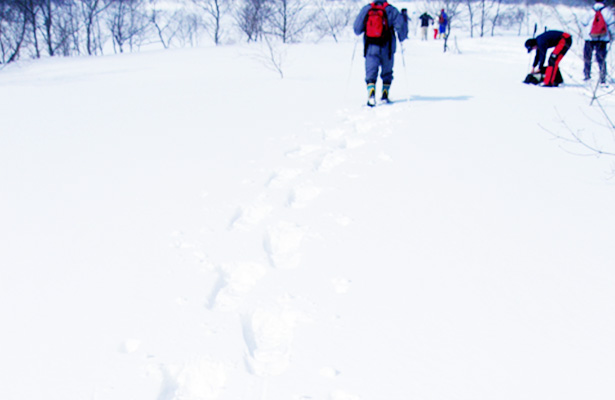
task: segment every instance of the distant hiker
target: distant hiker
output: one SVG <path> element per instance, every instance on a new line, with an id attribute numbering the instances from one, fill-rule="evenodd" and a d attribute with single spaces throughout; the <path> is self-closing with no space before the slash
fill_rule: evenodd
<path id="1" fill-rule="evenodd" d="M 421 31 L 421 36 L 422 40 L 427 40 L 428 38 L 428 27 L 433 23 L 434 19 L 431 15 L 426 12 L 425 12 L 419 17 L 420 21 Z"/>
<path id="2" fill-rule="evenodd" d="M 403 16 L 408 24 L 409 26 L 409 22 L 412 21 L 412 18 L 409 17 L 407 13 L 407 9 L 405 8 L 404 7 L 401 11 L 402 16 Z"/>
<path id="3" fill-rule="evenodd" d="M 535 38 L 528 39 L 525 44 L 528 53 L 536 49 L 536 53 L 531 74 L 544 72 L 544 77 L 543 86 L 557 86 L 556 78 L 560 62 L 572 44 L 572 38 L 570 34 L 564 32 L 552 30 L 553 31 L 547 31 Z M 554 48 L 549 58 L 548 65 L 545 69 L 544 65 L 546 59 L 546 55 L 549 48 Z"/>
<path id="4" fill-rule="evenodd" d="M 593 54 L 595 53 L 600 72 L 600 83 L 606 84 L 607 68 L 606 58 L 608 46 L 611 39 L 612 32 L 611 31 L 612 27 L 615 23 L 615 20 L 611 11 L 605 7 L 605 5 L 601 0 L 597 0 L 593 7 L 593 11 L 581 22 L 584 27 L 584 37 L 585 41 L 584 48 L 584 80 L 591 80 L 591 67 Z"/>
<path id="5" fill-rule="evenodd" d="M 395 33 L 400 42 L 404 41 L 408 35 L 407 10 L 402 8 L 402 14 L 396 8 L 385 1 L 378 0 L 363 7 L 355 20 L 353 28 L 356 35 L 364 34 L 364 50 L 367 91 L 368 91 L 368 105 L 373 107 L 376 103 L 375 94 L 376 85 L 379 69 L 383 85 L 382 89 L 381 98 L 384 102 L 389 102 L 389 92 L 393 77 L 394 56 L 397 44 Z"/>
<path id="6" fill-rule="evenodd" d="M 448 17 L 444 9 L 441 9 L 441 10 L 440 14 L 438 18 L 439 30 L 439 34 L 440 38 L 444 38 L 445 37 L 447 33 L 448 23 Z"/>

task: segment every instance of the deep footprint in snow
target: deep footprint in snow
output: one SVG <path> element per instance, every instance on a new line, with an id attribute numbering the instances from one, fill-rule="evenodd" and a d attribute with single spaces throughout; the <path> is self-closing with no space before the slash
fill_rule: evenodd
<path id="1" fill-rule="evenodd" d="M 298 267 L 301 261 L 301 256 L 299 250 L 305 235 L 305 229 L 293 223 L 285 221 L 281 221 L 277 224 L 269 227 L 266 232 L 263 245 L 271 264 L 274 268 L 285 269 L 293 269 Z"/>
<path id="2" fill-rule="evenodd" d="M 245 231 L 249 231 L 254 226 L 258 224 L 270 215 L 274 208 L 271 204 L 269 204 L 265 195 L 259 195 L 253 203 L 247 206 L 238 207 L 237 211 L 231 220 L 229 224 L 230 229 L 237 229 Z"/>
<path id="3" fill-rule="evenodd" d="M 269 178 L 265 186 L 268 188 L 279 188 L 283 187 L 296 178 L 301 175 L 303 171 L 301 169 L 285 168 L 274 171 Z"/>
<path id="4" fill-rule="evenodd" d="M 291 363 L 291 354 L 294 331 L 301 314 L 287 307 L 270 309 L 259 308 L 243 318 L 242 322 L 244 339 L 247 351 L 245 358 L 248 371 L 255 375 L 263 377 L 280 375 L 287 370 Z"/>
<path id="5" fill-rule="evenodd" d="M 342 164 L 346 161 L 346 157 L 343 150 L 338 150 L 332 151 L 324 155 L 321 159 L 317 161 L 316 166 L 316 170 L 319 172 L 330 172 L 335 168 Z"/>
<path id="6" fill-rule="evenodd" d="M 252 262 L 245 262 L 243 263 L 231 263 L 221 265 L 218 270 L 219 277 L 209 297 L 208 308 L 212 309 L 214 308 L 229 311 L 233 311 L 239 308 L 243 302 L 244 297 L 257 283 L 267 272 L 267 268 L 258 263 Z"/>
<path id="7" fill-rule="evenodd" d="M 160 369 L 163 379 L 161 390 L 157 400 L 201 399 L 204 400 L 214 400 L 218 398 L 223 391 L 228 379 L 228 372 L 229 366 L 222 363 L 207 358 L 203 358 L 198 360 L 177 365 L 162 365 Z"/>
<path id="8" fill-rule="evenodd" d="M 305 182 L 296 186 L 290 191 L 287 202 L 290 207 L 295 208 L 304 208 L 321 193 L 322 189 L 314 185 L 310 182 Z"/>

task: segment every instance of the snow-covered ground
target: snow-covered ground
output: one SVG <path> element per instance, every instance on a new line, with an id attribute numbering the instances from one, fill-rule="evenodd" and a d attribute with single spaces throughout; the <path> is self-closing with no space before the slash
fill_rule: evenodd
<path id="1" fill-rule="evenodd" d="M 267 56 L 255 46 L 208 47 L 91 58 L 59 58 L 13 64 L 0 71 L 0 322 L 0 398 L 15 400 L 187 400 L 552 399 L 612 399 L 615 394 L 615 273 L 613 257 L 615 187 L 609 177 L 614 159 L 576 156 L 584 149 L 555 138 L 574 131 L 608 149 L 613 134 L 603 126 L 598 106 L 589 107 L 589 90 L 580 83 L 581 61 L 574 52 L 561 61 L 567 85 L 554 89 L 522 85 L 529 64 L 521 36 L 457 40 L 458 51 L 442 52 L 442 42 L 422 42 L 413 37 L 397 55 L 394 104 L 370 109 L 364 106 L 363 59 L 356 41 L 289 46 L 283 62 L 284 80 L 268 67 Z M 606 97 L 601 104 L 613 115 L 613 99 Z"/>

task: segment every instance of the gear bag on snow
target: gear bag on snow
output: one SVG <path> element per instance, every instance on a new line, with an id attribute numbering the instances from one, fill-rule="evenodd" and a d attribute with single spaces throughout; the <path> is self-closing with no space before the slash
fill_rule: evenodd
<path id="1" fill-rule="evenodd" d="M 590 32 L 590 37 L 593 39 L 597 39 L 602 37 L 607 34 L 607 26 L 604 18 L 600 10 L 596 11 L 593 19 L 592 26 Z"/>
<path id="2" fill-rule="evenodd" d="M 546 67 L 542 67 L 540 72 L 532 74 L 528 74 L 523 82 L 523 83 L 528 84 L 537 85 L 541 84 L 544 80 L 544 76 L 546 71 Z M 561 74 L 558 68 L 555 78 L 554 82 L 554 86 L 558 86 L 560 84 L 564 82 Z"/>
<path id="3" fill-rule="evenodd" d="M 390 40 L 390 29 L 387 17 L 386 8 L 389 4 L 386 2 L 379 4 L 375 3 L 371 3 L 371 7 L 368 11 L 365 24 L 365 44 L 371 44 L 384 45 Z"/>

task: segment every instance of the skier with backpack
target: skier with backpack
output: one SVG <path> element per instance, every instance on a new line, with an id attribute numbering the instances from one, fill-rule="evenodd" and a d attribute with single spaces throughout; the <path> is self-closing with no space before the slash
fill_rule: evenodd
<path id="1" fill-rule="evenodd" d="M 439 37 L 442 38 L 446 38 L 446 37 L 448 30 L 448 17 L 444 9 L 441 9 L 441 10 L 440 14 L 438 18 L 439 30 Z"/>
<path id="2" fill-rule="evenodd" d="M 572 37 L 569 33 L 554 30 L 547 31 L 535 38 L 528 39 L 524 44 L 529 54 L 532 50 L 536 50 L 536 53 L 532 68 L 531 74 L 540 73 L 544 72 L 544 77 L 543 86 L 551 87 L 558 86 L 561 76 L 559 73 L 559 65 L 562 59 L 572 44 Z M 554 48 L 549 58 L 547 67 L 545 68 L 544 64 L 546 60 L 546 55 L 549 48 Z M 559 75 L 560 79 L 557 79 Z"/>
<path id="3" fill-rule="evenodd" d="M 389 92 L 393 78 L 394 56 L 397 44 L 397 38 L 401 43 L 408 37 L 408 19 L 406 9 L 399 10 L 385 1 L 378 0 L 363 7 L 356 18 L 353 26 L 355 34 L 359 35 L 364 34 L 364 50 L 367 91 L 368 97 L 367 104 L 372 107 L 376 105 L 376 84 L 379 71 L 382 82 L 381 100 L 389 103 Z"/>
<path id="4" fill-rule="evenodd" d="M 597 0 L 593 7 L 593 12 L 581 23 L 585 26 L 584 63 L 584 80 L 591 80 L 591 67 L 593 54 L 595 53 L 600 72 L 600 84 L 606 84 L 607 69 L 606 58 L 608 45 L 611 38 L 611 28 L 615 21 L 612 13 L 605 6 L 602 0 Z"/>

